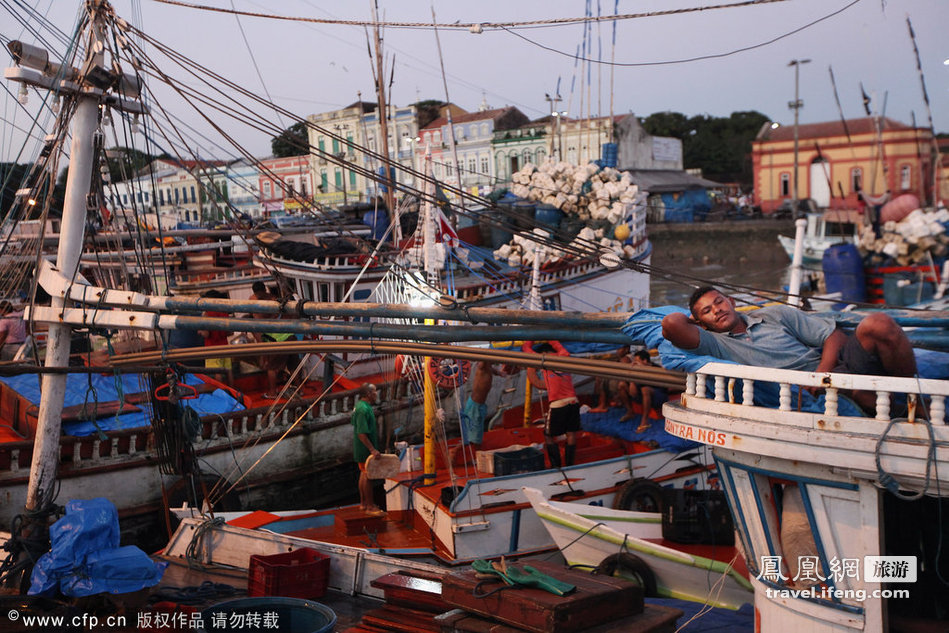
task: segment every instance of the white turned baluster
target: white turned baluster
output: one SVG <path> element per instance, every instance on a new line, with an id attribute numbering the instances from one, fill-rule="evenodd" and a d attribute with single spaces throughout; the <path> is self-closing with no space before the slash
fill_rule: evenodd
<path id="1" fill-rule="evenodd" d="M 875 419 L 888 421 L 890 418 L 890 393 L 883 391 L 878 391 L 876 401 L 876 414 Z"/>
<path id="2" fill-rule="evenodd" d="M 748 406 L 753 406 L 754 402 L 754 381 L 750 379 L 744 378 L 743 380 L 742 404 Z"/>
<path id="3" fill-rule="evenodd" d="M 80 442 L 75 442 L 73 448 L 73 465 L 77 467 L 81 466 L 81 446 Z"/>
<path id="4" fill-rule="evenodd" d="M 686 380 L 686 395 L 696 395 L 696 374 L 692 373 L 688 373 Z"/>
<path id="5" fill-rule="evenodd" d="M 697 375 L 696 392 L 696 397 L 701 398 L 706 398 L 706 384 L 707 376 L 704 374 Z"/>
<path id="6" fill-rule="evenodd" d="M 130 436 L 129 451 L 129 455 L 135 455 L 137 451 L 137 445 L 138 435 L 134 434 Z"/>
<path id="7" fill-rule="evenodd" d="M 839 400 L 838 395 L 838 389 L 831 387 L 825 389 L 825 414 L 828 416 L 838 416 L 838 406 Z"/>
<path id="8" fill-rule="evenodd" d="M 734 390 L 736 382 L 736 378 L 729 378 L 727 384 L 727 399 L 730 404 L 734 404 L 735 402 Z"/>
<path id="9" fill-rule="evenodd" d="M 97 463 L 100 459 L 100 455 L 101 441 L 97 439 L 93 441 L 92 460 L 93 463 Z"/>
<path id="10" fill-rule="evenodd" d="M 726 377 L 722 376 L 715 376 L 715 401 L 720 402 L 724 402 L 726 399 Z"/>
<path id="11" fill-rule="evenodd" d="M 791 387 L 790 383 L 780 383 L 779 396 L 779 410 L 787 411 L 791 409 Z"/>
<path id="12" fill-rule="evenodd" d="M 118 458 L 118 438 L 111 438 L 110 457 L 112 458 Z"/>
<path id="13" fill-rule="evenodd" d="M 946 412 L 945 403 L 945 396 L 937 395 L 933 395 L 930 407 L 930 419 L 933 424 L 945 424 L 946 420 L 945 416 Z"/>

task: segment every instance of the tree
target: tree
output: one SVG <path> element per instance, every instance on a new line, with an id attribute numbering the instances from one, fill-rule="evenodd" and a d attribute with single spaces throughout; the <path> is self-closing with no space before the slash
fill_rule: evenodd
<path id="1" fill-rule="evenodd" d="M 304 155 L 309 154 L 309 143 L 306 123 L 302 121 L 294 124 L 286 129 L 279 135 L 272 138 L 271 145 L 274 157 L 286 157 Z"/>
<path id="2" fill-rule="evenodd" d="M 164 153 L 158 156 L 146 153 L 137 149 L 117 146 L 106 151 L 106 160 L 109 170 L 111 182 L 120 182 L 134 178 L 141 169 L 149 165 L 155 160 L 161 158 L 169 158 L 168 154 Z"/>
<path id="3" fill-rule="evenodd" d="M 679 138 L 683 144 L 683 166 L 688 169 L 699 168 L 707 178 L 721 182 L 737 182 L 745 186 L 752 185 L 751 143 L 765 122 L 771 120 L 767 116 L 755 111 L 733 112 L 728 118 L 700 115 L 688 117 L 680 113 L 670 112 L 655 113 L 642 120 L 643 127 L 651 135 Z"/>

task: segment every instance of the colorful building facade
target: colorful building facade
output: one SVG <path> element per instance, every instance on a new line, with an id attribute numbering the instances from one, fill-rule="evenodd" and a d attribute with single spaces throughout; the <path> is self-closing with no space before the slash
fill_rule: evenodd
<path id="1" fill-rule="evenodd" d="M 924 204 L 932 200 L 933 186 L 932 135 L 928 129 L 909 126 L 889 118 L 869 117 L 842 121 L 798 125 L 797 199 L 812 198 L 820 208 L 859 208 L 858 191 L 871 201 L 883 200 L 904 193 L 914 193 Z M 752 154 L 754 178 L 754 202 L 765 213 L 773 212 L 794 196 L 794 127 L 771 124 L 764 126 L 752 144 Z"/>

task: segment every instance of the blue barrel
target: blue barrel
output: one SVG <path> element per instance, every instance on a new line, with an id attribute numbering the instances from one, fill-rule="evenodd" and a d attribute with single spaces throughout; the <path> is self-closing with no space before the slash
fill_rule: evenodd
<path id="1" fill-rule="evenodd" d="M 197 631 L 220 633 L 248 633 L 248 618 L 254 618 L 258 623 L 268 617 L 268 622 L 272 622 L 273 627 L 261 627 L 261 631 L 293 633 L 330 633 L 334 629 L 337 619 L 336 614 L 327 606 L 315 601 L 295 598 L 277 597 L 256 597 L 231 600 L 211 606 L 201 612 L 203 628 Z"/>
<path id="2" fill-rule="evenodd" d="M 535 212 L 537 205 L 534 201 L 520 200 L 513 204 L 513 212 L 515 216 L 515 223 L 518 228 L 524 230 L 529 230 L 533 228 Z"/>
<path id="3" fill-rule="evenodd" d="M 618 162 L 618 145 L 615 143 L 604 143 L 601 147 L 601 166 L 606 167 L 616 167 Z"/>
<path id="4" fill-rule="evenodd" d="M 534 216 L 535 222 L 540 226 L 554 230 L 559 228 L 564 213 L 559 209 L 551 205 L 543 204 L 539 204 L 536 208 Z"/>
<path id="5" fill-rule="evenodd" d="M 382 240 L 382 239 L 389 227 L 389 221 L 388 212 L 384 209 L 366 211 L 362 216 L 362 223 L 371 228 L 371 237 L 376 240 Z"/>
<path id="6" fill-rule="evenodd" d="M 866 286 L 862 258 L 856 245 L 849 243 L 842 243 L 828 247 L 823 254 L 822 263 L 822 269 L 824 274 L 826 289 L 828 293 L 840 292 L 844 303 L 862 302 L 866 301 Z"/>

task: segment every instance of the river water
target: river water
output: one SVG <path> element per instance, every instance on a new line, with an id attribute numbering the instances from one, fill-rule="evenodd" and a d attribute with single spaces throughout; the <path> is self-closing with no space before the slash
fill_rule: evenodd
<path id="1" fill-rule="evenodd" d="M 650 286 L 650 302 L 652 306 L 671 305 L 686 305 L 693 290 L 699 285 L 729 284 L 742 287 L 747 291 L 782 292 L 788 286 L 790 274 L 790 260 L 777 239 L 778 234 L 793 235 L 793 223 L 765 220 L 759 222 L 709 223 L 685 225 L 650 225 L 648 233 L 653 246 L 651 265 L 654 271 Z"/>

